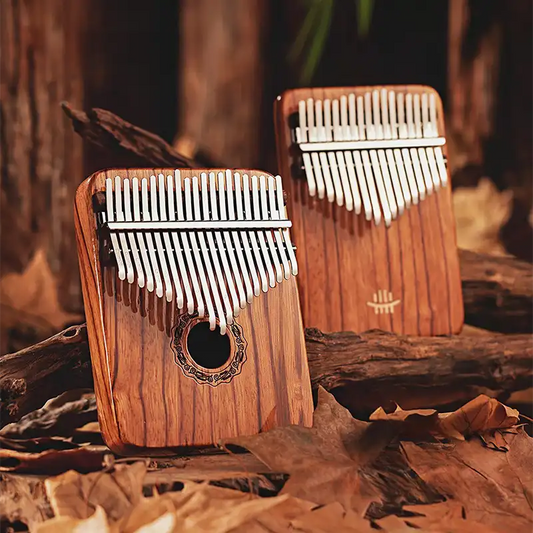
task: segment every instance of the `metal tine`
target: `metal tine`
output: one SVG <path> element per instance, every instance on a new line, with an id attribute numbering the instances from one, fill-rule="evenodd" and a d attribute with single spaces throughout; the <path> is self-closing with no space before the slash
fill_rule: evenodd
<path id="1" fill-rule="evenodd" d="M 324 121 L 325 137 L 325 141 L 333 141 L 333 136 L 331 118 L 331 100 L 327 98 L 324 102 Z"/>
<path id="2" fill-rule="evenodd" d="M 361 152 L 358 150 L 354 150 L 352 163 L 352 153 L 346 151 L 346 159 L 348 163 L 348 174 L 354 173 L 350 177 L 352 184 L 352 190 L 356 189 L 358 185 L 361 191 L 361 196 L 363 200 L 363 204 L 365 211 L 365 220 L 372 220 L 373 216 L 377 225 L 381 219 L 381 212 L 379 208 L 379 201 L 377 206 L 378 208 L 377 212 L 374 212 L 374 207 L 366 181 L 365 171 L 363 167 L 363 163 L 361 159 Z"/>
<path id="3" fill-rule="evenodd" d="M 333 141 L 343 141 L 342 131 L 340 126 L 340 122 L 339 101 L 336 99 L 334 99 L 331 104 L 332 114 L 332 127 Z"/>
<path id="4" fill-rule="evenodd" d="M 131 252 L 133 257 L 135 268 L 137 272 L 137 283 L 140 288 L 144 288 L 145 284 L 145 279 L 138 247 L 134 232 L 127 232 Z M 128 178 L 123 179 L 124 193 L 124 217 L 125 221 L 133 221 L 131 205 L 130 182 Z"/>
<path id="5" fill-rule="evenodd" d="M 138 240 L 143 265 L 146 276 L 146 287 L 149 292 L 153 292 L 155 285 L 151 266 L 143 233 L 139 232 L 136 236 Z M 134 177 L 132 181 L 133 216 L 135 221 L 141 221 L 141 212 L 140 189 L 138 177 Z"/>
<path id="6" fill-rule="evenodd" d="M 389 122 L 388 97 L 388 91 L 385 89 L 381 89 L 381 112 L 383 128 L 383 137 L 388 140 L 392 138 L 391 129 Z"/>
<path id="7" fill-rule="evenodd" d="M 325 194 L 325 188 L 320 166 L 318 155 L 316 152 L 311 152 L 311 164 L 315 179 L 319 199 L 323 199 Z M 318 142 L 317 130 L 315 126 L 314 105 L 314 100 L 310 97 L 307 101 L 307 112 L 308 138 L 309 142 Z M 305 160 L 304 165 L 305 167 Z"/>
<path id="8" fill-rule="evenodd" d="M 396 118 L 396 108 L 397 104 L 396 100 L 396 96 L 394 91 L 389 91 L 388 95 L 389 99 L 389 113 L 390 117 L 391 139 L 398 139 L 398 134 Z"/>
<path id="9" fill-rule="evenodd" d="M 289 256 L 289 258 L 291 265 L 291 270 L 293 275 L 296 276 L 298 272 L 298 267 L 296 258 L 293 247 L 292 245 L 288 228 L 283 228 L 283 235 L 287 252 Z M 281 176 L 277 175 L 275 178 L 276 182 L 276 191 L 277 195 L 278 207 L 279 216 L 280 220 L 287 220 L 287 216 L 285 207 Z"/>
<path id="10" fill-rule="evenodd" d="M 439 172 L 441 185 L 445 187 L 448 181 L 448 176 L 444 159 L 443 153 L 441 147 L 435 147 L 434 152 L 437 165 Z M 437 113 L 436 99 L 435 94 L 431 93 L 429 97 L 429 108 L 431 128 L 432 132 L 435 137 L 439 134 L 438 128 Z"/>
<path id="11" fill-rule="evenodd" d="M 401 154 L 399 150 L 394 150 L 387 149 L 385 153 L 392 181 L 395 186 L 395 191 L 400 215 L 405 208 L 409 208 L 411 205 L 411 195 L 404 167 L 401 158 Z M 395 153 L 397 152 L 399 159 L 395 161 Z"/>
<path id="12" fill-rule="evenodd" d="M 404 139 L 408 138 L 408 132 L 407 125 L 405 119 L 405 104 L 404 93 L 400 92 L 397 95 L 397 113 L 399 132 L 399 138 Z"/>
<path id="13" fill-rule="evenodd" d="M 336 156 L 336 153 L 331 151 L 327 153 L 329 162 L 329 165 L 337 193 L 337 205 L 342 206 L 345 202 L 347 211 L 353 211 L 353 202 L 347 176 L 346 177 L 346 181 L 344 181 L 342 171 L 338 167 Z"/>
<path id="14" fill-rule="evenodd" d="M 370 172 L 373 172 L 376 185 L 383 213 L 383 216 L 386 226 L 389 226 L 391 222 L 397 215 L 397 208 L 393 196 L 389 196 L 389 190 L 390 184 L 387 184 L 382 175 L 377 152 L 376 150 L 370 150 L 369 153 L 371 164 L 371 168 Z M 363 161 L 366 154 L 364 150 L 363 155 Z M 390 192 L 392 195 L 392 188 Z"/>
<path id="15" fill-rule="evenodd" d="M 385 158 L 384 150 L 370 150 L 369 153 L 380 199 L 387 204 L 383 209 L 384 214 L 389 210 L 391 214 L 392 219 L 396 218 L 398 214 L 398 209 L 394 195 L 393 189 Z M 372 93 L 373 126 L 374 125 L 376 139 L 381 140 L 384 138 L 384 131 L 381 119 L 380 93 L 375 89 Z M 389 225 L 388 217 L 384 215 L 385 223 Z M 385 166 L 382 165 L 385 161 Z"/>
<path id="16" fill-rule="evenodd" d="M 417 138 L 422 138 L 423 134 L 423 130 L 421 118 L 421 109 L 420 94 L 416 93 L 413 97 L 414 114 L 415 134 Z"/>
<path id="17" fill-rule="evenodd" d="M 357 126 L 356 111 L 356 100 L 355 96 L 352 92 L 348 97 L 349 115 L 350 137 L 353 140 L 359 140 L 359 135 Z"/>
<path id="18" fill-rule="evenodd" d="M 366 138 L 369 140 L 376 140 L 376 133 L 374 125 L 372 119 L 372 98 L 370 92 L 366 92 L 364 96 L 364 103 L 365 105 L 364 112 L 366 131 Z"/>
<path id="19" fill-rule="evenodd" d="M 258 297 L 261 291 L 258 277 L 248 237 L 246 231 L 239 231 L 239 238 L 242 243 L 243 250 L 244 249 L 253 285 L 253 294 Z M 242 179 L 239 173 L 235 173 L 235 198 L 237 217 L 238 220 L 244 220 L 243 203 Z M 259 263 L 256 267 L 259 268 Z"/>
<path id="20" fill-rule="evenodd" d="M 422 125 L 422 136 L 425 138 L 429 138 L 433 137 L 432 133 L 431 124 L 429 118 L 429 100 L 428 95 L 425 91 L 421 96 Z"/>
<path id="21" fill-rule="evenodd" d="M 405 205 L 400 184 L 395 170 L 389 169 L 388 161 L 384 150 L 378 150 L 379 163 L 381 167 L 381 171 L 385 184 L 393 218 L 396 218 L 398 214 L 403 214 Z"/>
<path id="22" fill-rule="evenodd" d="M 267 241 L 271 258 L 272 258 L 277 282 L 280 283 L 283 281 L 283 273 L 281 267 L 281 260 L 276 248 L 271 230 L 263 231 Z M 261 211 L 263 220 L 269 220 L 270 218 L 269 214 L 267 190 L 266 187 L 266 177 L 263 175 L 259 176 L 260 198 Z"/>
<path id="23" fill-rule="evenodd" d="M 190 315 L 194 312 L 194 299 L 189 282 L 189 278 L 185 264 L 181 247 L 178 235 L 176 232 L 172 232 L 171 235 L 175 254 L 177 259 L 179 271 L 186 298 L 187 310 Z M 172 175 L 167 175 L 167 182 L 168 220 L 174 221 L 176 218 L 176 211 L 174 203 L 175 197 L 174 180 Z M 195 272 L 191 272 L 192 275 L 196 276 Z M 180 310 L 182 308 L 178 306 Z M 181 188 L 181 183 L 179 185 Z"/>
<path id="24" fill-rule="evenodd" d="M 181 310 L 184 305 L 183 293 L 172 246 L 169 234 L 168 232 L 163 232 L 163 240 L 165 245 L 166 253 L 165 255 L 170 267 L 170 272 L 175 290 L 177 307 Z M 165 178 L 163 174 L 159 174 L 158 193 L 159 191 L 159 211 L 161 221 L 168 221 L 166 210 L 167 196 L 174 197 L 170 190 L 167 193 L 165 186 Z"/>
<path id="25" fill-rule="evenodd" d="M 317 141 L 325 141 L 326 139 L 324 127 L 323 123 L 323 119 L 322 100 L 315 100 L 315 113 L 316 133 Z"/>
<path id="26" fill-rule="evenodd" d="M 217 296 L 220 293 L 225 311 L 226 320 L 228 325 L 233 324 L 233 310 L 227 290 L 226 284 L 222 270 L 214 241 L 213 232 L 209 231 L 205 232 L 201 231 L 199 233 L 200 246 L 204 255 L 204 262 L 207 256 L 211 257 L 211 262 L 214 268 L 215 279 L 213 275 L 213 267 L 207 270 L 211 287 L 211 291 L 215 298 L 215 302 L 217 305 Z M 209 201 L 209 190 L 207 189 L 207 175 L 203 172 L 201 176 L 202 181 L 202 196 L 204 209 L 202 214 L 200 199 L 200 190 L 198 177 L 194 176 L 192 179 L 193 195 L 193 201 L 195 216 L 195 220 L 202 220 L 209 219 L 209 211 L 213 209 L 213 203 Z M 205 237 L 207 237 L 208 246 L 207 247 Z M 221 309 L 218 309 L 220 319 Z M 206 187 L 203 187 L 204 183 Z"/>
<path id="27" fill-rule="evenodd" d="M 244 255 L 243 254 L 243 247 L 240 242 L 238 231 L 230 231 L 233 239 L 234 248 L 236 252 L 246 291 L 246 300 L 243 306 L 242 301 L 240 306 L 244 308 L 246 301 L 251 304 L 254 294 L 250 280 L 250 276 Z M 233 179 L 231 171 L 228 170 L 226 179 L 228 194 L 228 216 L 230 220 L 236 220 L 235 208 L 234 204 L 236 200 L 235 196 L 237 195 L 237 188 L 236 177 L 235 180 L 235 188 L 233 185 Z"/>
<path id="28" fill-rule="evenodd" d="M 326 189 L 323 176 L 322 174 L 320 161 L 318 152 L 311 152 L 311 158 L 313 171 L 316 179 L 317 188 L 318 194 L 318 198 L 321 199 L 325 198 Z"/>
<path id="29" fill-rule="evenodd" d="M 335 200 L 335 196 L 337 193 L 337 204 L 339 201 L 339 190 L 335 187 L 334 187 L 330 172 L 329 173 L 328 157 L 325 152 L 319 152 L 318 154 L 320 158 L 320 167 L 326 188 L 326 193 L 329 202 L 333 202 Z M 341 201 L 340 205 L 342 205 L 342 199 Z"/>
<path id="30" fill-rule="evenodd" d="M 375 129 L 376 139 L 380 140 L 384 139 L 384 133 L 383 128 L 380 117 L 380 98 L 379 91 L 375 90 L 372 92 L 373 114 L 373 122 Z"/>
<path id="31" fill-rule="evenodd" d="M 357 96 L 357 118 L 359 134 L 359 140 L 366 140 L 366 135 L 364 119 L 364 104 L 362 96 Z"/>
<path id="32" fill-rule="evenodd" d="M 264 260 L 265 267 L 269 277 L 269 284 L 272 288 L 276 286 L 276 281 L 273 268 L 269 257 L 268 250 L 266 245 L 265 236 L 263 231 L 257 231 L 257 235 Z M 253 207 L 254 220 L 261 220 L 261 210 L 259 198 L 259 187 L 258 178 L 256 175 L 252 175 L 251 179 L 251 183 Z"/>
<path id="33" fill-rule="evenodd" d="M 331 156 L 330 159 L 332 168 L 334 168 L 337 173 L 337 168 L 340 175 L 340 179 L 343 185 L 346 208 L 349 211 L 354 210 L 354 202 L 357 215 L 361 208 L 361 203 L 358 191 L 357 196 L 353 199 L 350 181 L 347 172 L 343 151 L 337 151 L 336 153 L 330 152 Z"/>
<path id="34" fill-rule="evenodd" d="M 357 169 L 360 164 L 360 160 L 358 156 L 360 155 L 362 162 L 361 169 L 362 167 L 364 177 L 372 206 L 374 219 L 376 226 L 381 222 L 381 209 L 383 209 L 383 216 L 387 225 L 390 224 L 391 218 L 391 214 L 386 201 L 382 204 L 382 208 L 380 208 L 380 204 L 377 193 L 372 172 L 372 165 L 371 165 L 368 151 L 364 150 L 362 151 L 354 151 L 354 155 L 356 167 Z"/>
<path id="35" fill-rule="evenodd" d="M 163 285 L 160 271 L 156 256 L 156 253 L 153 241 L 153 237 L 151 232 L 147 232 L 145 236 L 147 243 L 148 251 L 155 280 L 155 290 L 158 297 L 163 297 Z M 148 190 L 148 180 L 144 177 L 141 181 L 142 216 L 143 221 L 147 222 L 151 222 L 151 216 L 149 207 Z"/>
<path id="36" fill-rule="evenodd" d="M 426 196 L 426 190 L 424 178 L 421 168 L 417 150 L 414 147 L 407 152 L 410 154 L 410 158 L 412 166 L 416 180 L 417 185 L 420 199 L 423 200 Z M 402 153 L 404 154 L 404 163 L 405 161 L 405 153 L 402 149 Z"/>
<path id="37" fill-rule="evenodd" d="M 395 158 L 399 169 L 404 168 L 406 173 L 413 204 L 417 205 L 419 201 L 425 197 L 425 190 L 423 196 L 421 196 L 414 173 L 408 149 L 403 149 L 401 150 L 395 150 Z"/>
<path id="38" fill-rule="evenodd" d="M 424 92 L 421 97 L 422 117 L 422 122 L 423 136 L 426 138 L 430 138 L 434 136 L 432 125 L 430 119 L 430 106 L 428 93 Z M 441 186 L 439 170 L 436 160 L 435 152 L 432 147 L 426 147 L 426 154 L 431 172 L 434 188 L 437 189 Z"/>
<path id="39" fill-rule="evenodd" d="M 436 161 L 435 156 L 434 150 L 429 146 L 426 150 L 426 154 L 435 190 L 439 189 L 441 185 L 439 171 Z"/>
<path id="40" fill-rule="evenodd" d="M 316 194 L 317 187 L 313 171 L 313 167 L 310 154 L 305 151 L 302 155 L 306 177 L 307 179 L 309 194 L 311 196 L 315 196 Z M 299 103 L 299 128 L 296 129 L 297 142 L 301 143 L 308 141 L 307 129 L 306 102 L 302 100 Z"/>
<path id="41" fill-rule="evenodd" d="M 422 173 L 423 174 L 426 187 L 428 194 L 432 194 L 434 189 L 431 172 L 428 162 L 425 148 L 418 148 L 418 157 L 421 165 Z"/>
<path id="42" fill-rule="evenodd" d="M 193 250 L 201 279 L 202 287 L 208 310 L 208 314 L 211 330 L 216 329 L 216 317 L 218 317 L 221 334 L 225 334 L 227 325 L 226 318 L 218 290 L 205 239 L 204 233 L 200 231 L 198 232 L 192 232 L 190 237 L 193 244 Z M 184 178 L 184 188 L 187 220 L 196 220 L 201 219 L 201 215 L 199 203 L 198 177 L 188 178 Z M 205 265 L 206 276 L 202 267 L 202 258 Z M 198 249 L 196 238 L 197 237 L 200 244 Z M 215 310 L 211 300 L 211 294 L 213 298 Z"/>
<path id="43" fill-rule="evenodd" d="M 267 292 L 269 285 L 268 280 L 263 263 L 260 252 L 256 233 L 253 231 L 248 231 L 248 235 L 254 255 L 255 261 L 258 268 L 261 281 L 261 288 L 263 292 Z M 250 182 L 248 174 L 244 174 L 242 177 L 242 190 L 244 201 L 244 218 L 247 220 L 251 220 L 254 218 L 250 198 Z"/>
<path id="44" fill-rule="evenodd" d="M 135 274 L 129 251 L 128 242 L 125 233 L 119 232 L 118 234 L 126 268 L 126 275 L 128 283 L 132 284 L 134 281 Z M 115 202 L 116 220 L 119 222 L 124 222 L 124 217 L 122 199 L 122 178 L 119 176 L 115 176 Z"/>
<path id="45" fill-rule="evenodd" d="M 362 205 L 364 206 L 365 217 L 368 221 L 372 219 L 372 209 L 366 186 L 367 185 L 358 183 L 353 157 L 350 151 L 336 153 L 338 158 L 344 161 L 354 201 L 354 209 L 356 214 L 360 214 Z M 361 185 L 361 193 L 360 195 L 359 188 Z M 339 163 L 341 170 L 343 166 Z"/>
<path id="46" fill-rule="evenodd" d="M 216 320 L 215 313 L 211 299 L 203 267 L 195 234 L 191 233 L 189 245 L 189 237 L 186 232 L 182 232 L 181 237 L 188 270 L 195 294 L 196 298 L 198 314 L 201 318 L 205 316 L 206 306 L 207 308 L 211 330 L 214 330 L 216 326 Z M 181 180 L 180 170 L 175 171 L 177 219 L 180 221 L 193 219 L 191 199 L 190 198 L 190 179 Z M 185 187 L 189 187 L 189 194 L 185 196 L 185 213 L 183 199 Z M 194 308 L 187 307 L 190 315 L 194 312 Z M 202 295 L 202 289 L 205 296 L 205 305 Z"/>
<path id="47" fill-rule="evenodd" d="M 110 236 L 117 265 L 119 279 L 124 280 L 126 277 L 126 271 L 119 242 L 118 237 L 115 233 L 111 232 Z M 113 180 L 110 178 L 106 178 L 106 200 L 107 222 L 112 222 L 115 220 L 114 211 L 114 206 L 115 204 L 113 196 Z"/>
<path id="48" fill-rule="evenodd" d="M 227 282 L 233 301 L 233 311 L 235 318 L 240 312 L 240 308 L 245 306 L 246 298 L 244 292 L 238 267 L 228 231 L 215 232 L 220 257 L 221 257 Z M 226 207 L 226 197 L 227 185 L 225 181 L 224 173 L 218 172 L 218 194 L 220 213 L 220 220 L 227 220 Z M 215 180 L 211 183 L 210 181 L 211 204 L 213 216 L 216 212 L 216 193 L 214 196 L 212 187 Z M 226 245 L 221 241 L 223 236 Z M 215 194 L 216 192 L 216 184 L 215 186 Z"/>
<path id="49" fill-rule="evenodd" d="M 408 138 L 416 138 L 416 133 L 415 128 L 413 120 L 413 97 L 411 93 L 406 93 L 405 99 L 406 113 L 405 113 L 407 125 L 407 132 Z"/>
<path id="50" fill-rule="evenodd" d="M 272 176 L 268 176 L 268 191 L 269 203 L 271 218 L 274 220 L 280 220 L 280 215 L 277 204 L 277 198 L 275 186 L 275 180 Z M 286 251 L 283 243 L 283 239 L 281 230 L 274 230 L 275 240 L 276 238 L 277 248 L 281 257 L 285 279 L 289 279 L 290 275 L 290 269 Z"/>
<path id="51" fill-rule="evenodd" d="M 157 255 L 161 267 L 165 288 L 165 294 L 167 301 L 171 301 L 173 297 L 172 283 L 170 277 L 167 264 L 165 251 L 164 250 L 160 232 L 156 231 L 154 234 L 156 245 Z M 150 179 L 151 218 L 153 222 L 159 222 L 158 205 L 158 200 L 157 181 L 155 175 L 152 175 Z"/>
<path id="52" fill-rule="evenodd" d="M 343 94 L 340 98 L 340 118 L 342 137 L 345 140 L 350 140 L 350 130 L 348 122 L 348 104 L 347 97 Z"/>
<path id="53" fill-rule="evenodd" d="M 307 99 L 307 114 L 308 134 L 308 138 L 309 142 L 317 142 L 317 134 L 315 125 L 314 110 L 314 102 L 312 98 Z"/>

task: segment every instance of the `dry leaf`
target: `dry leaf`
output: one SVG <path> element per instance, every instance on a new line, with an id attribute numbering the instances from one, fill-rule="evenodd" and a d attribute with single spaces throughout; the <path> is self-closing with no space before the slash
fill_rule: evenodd
<path id="1" fill-rule="evenodd" d="M 51 270 L 46 257 L 44 249 L 38 249 L 28 264 L 24 273 L 8 273 L 0 279 L 0 299 L 2 303 L 2 328 L 7 329 L 22 325 L 30 326 L 39 331 L 46 332 L 62 329 L 66 324 L 77 323 L 83 320 L 81 316 L 63 311 L 58 299 L 57 281 Z"/>
<path id="2" fill-rule="evenodd" d="M 434 444 L 416 445 L 408 441 L 401 444 L 410 465 L 422 479 L 464 506 L 467 518 L 503 532 L 530 532 L 533 527 L 533 501 L 531 489 L 533 481 L 531 462 L 533 455 L 533 440 L 523 431 L 516 435 L 509 452 L 505 454 L 495 452 L 483 446 L 479 440 L 459 441 L 452 445 Z"/>
<path id="3" fill-rule="evenodd" d="M 381 406 L 369 416 L 371 421 L 384 421 L 401 424 L 401 434 L 408 437 L 418 436 L 426 433 L 461 440 L 466 436 L 477 433 L 485 434 L 490 438 L 489 432 L 496 429 L 505 429 L 514 427 L 518 423 L 519 413 L 516 409 L 509 408 L 497 400 L 484 395 L 480 395 L 454 412 L 438 414 L 435 409 L 422 409 L 404 410 L 397 405 L 393 413 L 387 413 Z"/>
<path id="4" fill-rule="evenodd" d="M 48 436 L 71 436 L 75 428 L 79 427 L 96 420 L 97 414 L 94 391 L 87 389 L 79 389 L 66 392 L 50 400 L 41 408 L 26 415 L 19 420 L 3 427 L 0 431 L 0 436 L 11 438 L 27 439 Z"/>
<path id="5" fill-rule="evenodd" d="M 336 502 L 310 511 L 292 520 L 291 525 L 293 529 L 307 533 L 318 533 L 334 531 L 337 533 L 351 533 L 355 532 L 360 533 L 371 533 L 375 531 L 371 526 L 370 522 L 358 516 L 351 511 L 347 512 L 340 503 Z"/>
<path id="6" fill-rule="evenodd" d="M 479 182 L 477 187 L 461 187 L 456 189 L 453 194 L 453 203 L 456 225 L 458 247 L 480 253 L 487 253 L 495 255 L 505 255 L 506 251 L 500 240 L 500 230 L 509 218 L 512 210 L 513 192 L 509 190 L 500 192 L 489 178 L 482 178 Z"/>
<path id="7" fill-rule="evenodd" d="M 50 478 L 45 481 L 46 490 L 55 516 L 68 516 L 85 519 L 89 517 L 99 505 L 103 508 L 110 520 L 118 520 L 142 499 L 142 489 L 146 468 L 145 463 L 139 462 L 131 465 L 117 465 L 114 472 L 110 473 L 96 472 L 84 475 L 71 471 L 54 478 Z"/>
<path id="8" fill-rule="evenodd" d="M 506 406 L 497 400 L 484 395 L 480 395 L 459 409 L 452 413 L 447 413 L 439 415 L 438 431 L 445 436 L 464 440 L 464 436 L 495 429 L 499 429 L 510 428 L 518 423 L 519 413 L 517 410 Z"/>
<path id="9" fill-rule="evenodd" d="M 72 469 L 82 472 L 89 472 L 101 469 L 104 456 L 110 453 L 109 449 L 104 446 L 86 446 L 73 449 L 61 450 L 50 450 L 38 453 L 21 452 L 7 449 L 0 449 L 0 472 L 10 472 L 40 474 L 56 475 L 66 471 Z"/>
<path id="10" fill-rule="evenodd" d="M 58 450 L 73 449 L 78 447 L 78 445 L 65 438 L 57 437 L 41 437 L 30 439 L 17 439 L 5 438 L 0 435 L 0 448 L 23 452 L 28 452 L 37 453 L 48 450 Z"/>
<path id="11" fill-rule="evenodd" d="M 47 519 L 52 517 L 52 512 L 46 500 L 46 496 L 43 482 L 38 479 L 25 476 L 4 474 L 0 476 L 0 521 L 2 525 L 6 522 L 12 523 L 19 522 L 27 525 L 31 531 L 37 524 L 42 522 Z"/>
<path id="12" fill-rule="evenodd" d="M 161 516 L 154 521 L 148 524 L 137 529 L 135 533 L 171 533 L 175 531 L 176 525 L 176 517 L 174 513 L 168 513 Z"/>
<path id="13" fill-rule="evenodd" d="M 101 507 L 97 507 L 93 514 L 87 518 L 81 519 L 68 516 L 62 516 L 56 517 L 43 523 L 36 529 L 36 533 L 111 533 L 107 518 L 105 512 Z"/>
<path id="14" fill-rule="evenodd" d="M 378 493 L 366 479 L 360 475 L 360 466 L 374 458 L 388 441 L 379 442 L 380 435 L 376 435 L 376 442 L 368 442 L 365 438 L 370 425 L 353 418 L 347 409 L 339 405 L 331 394 L 319 387 L 317 408 L 314 414 L 313 428 L 294 426 L 279 428 L 253 436 L 236 437 L 225 442 L 246 448 L 273 470 L 290 473 L 290 478 L 280 492 L 321 504 L 326 504 L 338 501 L 345 507 L 364 512 L 372 500 L 379 499 Z"/>

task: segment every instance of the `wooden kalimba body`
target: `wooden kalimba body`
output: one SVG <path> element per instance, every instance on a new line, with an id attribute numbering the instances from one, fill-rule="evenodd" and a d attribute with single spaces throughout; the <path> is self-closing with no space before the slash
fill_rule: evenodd
<path id="1" fill-rule="evenodd" d="M 300 270 L 298 280 L 304 325 L 327 331 L 353 330 L 357 332 L 375 328 L 411 335 L 440 335 L 460 332 L 463 321 L 463 303 L 447 160 L 442 106 L 439 96 L 433 89 L 423 86 L 391 86 L 387 87 L 325 88 L 288 90 L 276 100 L 275 111 L 278 163 L 289 196 L 288 205 L 294 225 L 292 234 L 298 250 Z"/>
<path id="2" fill-rule="evenodd" d="M 118 453 L 171 453 L 182 447 L 208 446 L 230 436 L 253 434 L 286 424 L 312 425 L 312 398 L 296 281 L 297 265 L 289 233 L 291 224 L 286 215 L 280 178 L 256 171 L 137 169 L 101 171 L 86 179 L 77 190 L 75 212 L 79 259 L 100 424 L 107 444 Z"/>

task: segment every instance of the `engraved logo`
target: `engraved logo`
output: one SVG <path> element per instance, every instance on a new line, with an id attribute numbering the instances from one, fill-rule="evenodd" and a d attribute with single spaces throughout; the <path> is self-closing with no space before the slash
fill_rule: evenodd
<path id="1" fill-rule="evenodd" d="M 393 298 L 392 292 L 384 290 L 379 290 L 373 294 L 373 301 L 368 301 L 367 304 L 370 307 L 374 308 L 375 314 L 393 314 L 395 306 L 399 304 L 401 300 Z"/>
<path id="2" fill-rule="evenodd" d="M 174 361 L 181 369 L 185 376 L 193 379 L 200 384 L 206 384 L 214 387 L 222 383 L 229 383 L 236 375 L 240 374 L 243 365 L 246 360 L 246 354 L 247 342 L 244 337 L 242 327 L 235 322 L 227 328 L 227 333 L 230 338 L 232 352 L 228 361 L 220 368 L 211 370 L 200 366 L 195 362 L 188 352 L 186 345 L 187 333 L 199 320 L 197 311 L 191 315 L 187 314 L 182 315 L 172 330 L 171 339 L 171 347 L 174 353 Z"/>

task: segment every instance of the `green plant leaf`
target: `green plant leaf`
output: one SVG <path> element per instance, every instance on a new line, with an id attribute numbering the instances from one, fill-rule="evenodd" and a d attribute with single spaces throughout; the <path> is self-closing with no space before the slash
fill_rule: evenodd
<path id="1" fill-rule="evenodd" d="M 374 6 L 374 0 L 356 0 L 357 21 L 358 33 L 359 37 L 364 38 L 367 36 L 370 28 Z"/>

